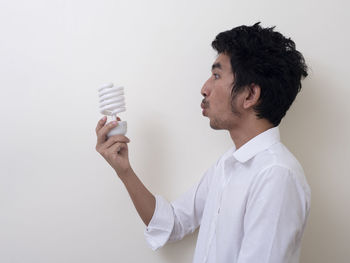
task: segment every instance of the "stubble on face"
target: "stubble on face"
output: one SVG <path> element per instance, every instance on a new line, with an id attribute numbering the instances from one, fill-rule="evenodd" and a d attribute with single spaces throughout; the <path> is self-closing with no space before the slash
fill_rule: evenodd
<path id="1" fill-rule="evenodd" d="M 238 101 L 237 94 L 233 93 L 232 96 L 228 97 L 229 105 L 230 103 L 231 109 L 230 115 L 229 117 L 224 114 L 210 118 L 210 126 L 212 129 L 219 130 L 223 129 L 228 130 L 232 128 L 235 124 L 235 120 L 239 119 L 241 117 L 241 113 L 238 108 L 237 101 Z M 208 106 L 209 108 L 209 104 L 208 102 Z"/>

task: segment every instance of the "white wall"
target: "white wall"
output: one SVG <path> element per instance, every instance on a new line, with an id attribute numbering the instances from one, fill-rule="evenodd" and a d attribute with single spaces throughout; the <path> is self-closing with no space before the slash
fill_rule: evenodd
<path id="1" fill-rule="evenodd" d="M 151 191 L 173 200 L 197 182 L 204 172 L 232 143 L 227 132 L 210 130 L 208 119 L 201 116 L 200 104 L 201 100 L 200 89 L 210 73 L 210 67 L 216 55 L 209 44 L 219 32 L 242 24 L 251 25 L 260 20 L 263 27 L 277 25 L 276 30 L 294 40 L 311 68 L 310 75 L 303 83 L 303 89 L 281 125 L 282 139 L 303 165 L 312 191 L 311 212 L 303 242 L 301 262 L 348 262 L 350 255 L 348 245 L 350 241 L 349 220 L 350 181 L 348 169 L 350 152 L 349 95 L 349 29 L 348 2 L 339 0 L 330 1 L 190 1 L 180 0 L 174 1 L 52 0 L 13 1 L 0 1 L 0 85 L 1 89 L 0 118 L 0 263 L 111 262 L 191 262 L 198 232 L 177 243 L 170 244 L 155 252 L 149 248 L 143 236 L 144 226 L 122 184 L 111 168 L 95 150 L 95 125 L 101 116 L 98 112 L 97 89 L 100 85 L 111 81 L 124 85 L 126 89 L 127 112 L 120 115 L 127 120 L 131 164 L 140 178 Z"/>

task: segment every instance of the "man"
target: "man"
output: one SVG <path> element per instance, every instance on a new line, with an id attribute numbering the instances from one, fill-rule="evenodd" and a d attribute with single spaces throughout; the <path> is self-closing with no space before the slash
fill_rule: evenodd
<path id="1" fill-rule="evenodd" d="M 106 135 L 113 126 L 105 123 L 106 119 L 102 119 L 96 127 L 97 139 L 97 151 L 109 162 L 125 185 L 140 216 L 147 226 L 144 233 L 147 241 L 154 251 L 168 242 L 179 240 L 200 226 L 193 262 L 225 263 L 229 262 L 248 263 L 294 263 L 299 261 L 302 237 L 310 209 L 310 189 L 304 175 L 303 169 L 295 158 L 280 141 L 278 126 L 301 88 L 301 79 L 307 77 L 307 69 L 302 54 L 296 50 L 293 41 L 270 28 L 263 28 L 257 23 L 252 26 L 241 26 L 218 34 L 212 45 L 219 55 L 212 66 L 212 74 L 202 88 L 201 93 L 204 97 L 201 105 L 204 116 L 209 117 L 211 128 L 228 130 L 235 146 L 220 157 L 217 162 L 208 169 L 199 182 L 177 200 L 169 204 L 161 195 L 153 196 L 145 187 L 132 170 L 128 158 L 128 139 L 124 136 L 113 136 L 106 140 Z"/>

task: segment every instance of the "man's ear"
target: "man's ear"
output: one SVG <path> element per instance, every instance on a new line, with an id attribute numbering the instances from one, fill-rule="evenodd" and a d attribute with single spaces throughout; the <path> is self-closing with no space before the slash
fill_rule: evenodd
<path id="1" fill-rule="evenodd" d="M 253 83 L 246 87 L 245 97 L 244 98 L 243 105 L 244 109 L 247 109 L 253 107 L 258 104 L 258 102 L 260 98 L 261 89 L 260 86 Z"/>

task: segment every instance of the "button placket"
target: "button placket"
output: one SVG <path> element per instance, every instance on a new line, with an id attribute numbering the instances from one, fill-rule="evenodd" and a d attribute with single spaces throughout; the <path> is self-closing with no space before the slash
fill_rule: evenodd
<path id="1" fill-rule="evenodd" d="M 207 245 L 206 253 L 204 259 L 204 261 L 205 263 L 208 258 L 208 256 L 216 231 L 217 222 L 220 211 L 222 200 L 223 191 L 225 190 L 226 186 L 230 180 L 231 176 L 227 178 L 225 171 L 225 165 L 227 161 L 227 159 L 224 163 L 222 177 L 221 175 L 220 182 L 220 190 L 218 191 L 217 206 L 216 205 L 217 208 L 215 213 L 214 218 L 210 226 L 210 230 L 209 239 Z"/>
<path id="2" fill-rule="evenodd" d="M 230 160 L 231 159 L 226 159 L 228 160 L 225 160 L 223 168 L 223 175 L 221 179 L 221 191 L 219 193 L 218 203 L 217 208 L 218 206 L 217 213 L 215 214 L 219 214 L 221 208 L 222 202 L 222 197 L 225 190 L 232 177 L 233 176 L 226 172 L 226 165 L 234 165 L 231 163 L 227 164 Z"/>
<path id="3" fill-rule="evenodd" d="M 208 241 L 206 251 L 205 257 L 205 261 L 204 261 L 205 263 L 208 257 L 208 254 L 210 250 L 215 234 L 216 230 L 217 214 L 214 217 L 214 218 L 210 226 L 210 232 Z"/>

